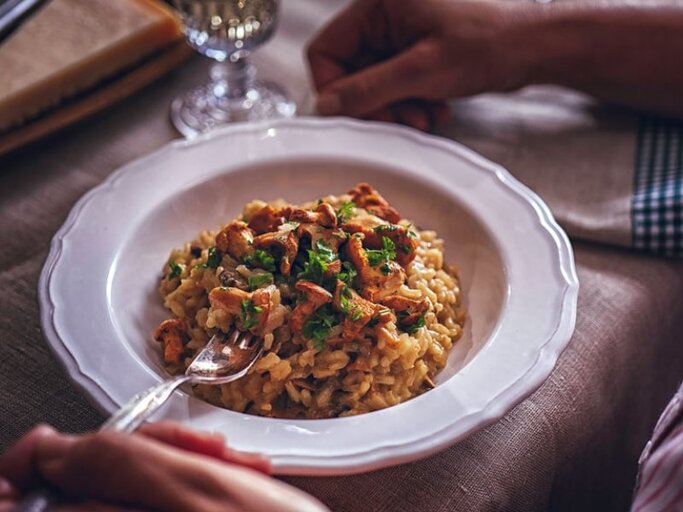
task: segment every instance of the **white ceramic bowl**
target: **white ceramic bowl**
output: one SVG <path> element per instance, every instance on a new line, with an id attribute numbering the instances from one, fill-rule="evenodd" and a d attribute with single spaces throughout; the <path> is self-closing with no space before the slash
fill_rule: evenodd
<path id="1" fill-rule="evenodd" d="M 437 376 L 437 388 L 398 406 L 360 416 L 322 420 L 284 420 L 256 417 L 220 409 L 178 391 L 163 413 L 199 429 L 224 432 L 233 448 L 264 453 L 272 459 L 276 472 L 292 474 L 341 474 L 368 470 L 425 457 L 490 424 L 539 387 L 553 368 L 574 327 L 578 286 L 570 243 L 541 200 L 501 168 L 458 144 L 397 126 L 340 119 L 299 119 L 256 124 L 238 124 L 191 142 L 177 141 L 122 168 L 78 201 L 64 225 L 55 236 L 39 284 L 42 324 L 47 340 L 72 377 L 105 411 L 111 412 L 135 394 L 165 377 L 158 346 L 150 337 L 156 324 L 167 316 L 156 290 L 162 267 L 171 249 L 194 237 L 202 229 L 216 227 L 237 215 L 248 200 L 285 198 L 293 203 L 347 190 L 360 181 L 370 181 L 401 213 L 419 226 L 436 230 L 446 242 L 447 259 L 459 267 L 464 299 L 469 312 L 465 333 L 449 356 L 448 366 Z"/>

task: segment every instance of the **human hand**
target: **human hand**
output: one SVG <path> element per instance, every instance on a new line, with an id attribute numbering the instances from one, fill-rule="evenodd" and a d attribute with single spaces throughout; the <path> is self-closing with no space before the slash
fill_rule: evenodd
<path id="1" fill-rule="evenodd" d="M 488 91 L 514 90 L 526 83 L 533 58 L 532 45 L 522 44 L 525 39 L 522 28 L 525 15 L 518 2 L 506 2 L 486 0 L 356 0 L 328 24 L 311 42 L 308 49 L 308 57 L 314 84 L 319 94 L 317 108 L 321 115 L 345 115 L 407 124 L 424 131 L 448 120 L 450 113 L 444 100 Z"/>
<path id="2" fill-rule="evenodd" d="M 10 511 L 23 496 L 47 484 L 63 497 L 56 510 L 71 511 L 119 511 L 123 510 L 204 511 L 323 511 L 328 510 L 316 500 L 301 491 L 264 475 L 270 470 L 269 462 L 260 456 L 240 453 L 227 448 L 221 436 L 197 433 L 171 421 L 144 426 L 137 434 L 127 434 L 105 431 L 78 436 L 60 434 L 46 426 L 37 427 L 20 439 L 0 457 L 0 512 Z"/>

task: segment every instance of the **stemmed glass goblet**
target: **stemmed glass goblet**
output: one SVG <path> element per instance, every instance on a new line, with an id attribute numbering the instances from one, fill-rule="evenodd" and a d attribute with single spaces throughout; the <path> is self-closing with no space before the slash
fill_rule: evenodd
<path id="1" fill-rule="evenodd" d="M 172 0 L 182 17 L 186 38 L 192 48 L 215 61 L 210 68 L 210 81 L 185 93 L 174 100 L 171 107 L 171 118 L 177 129 L 187 137 L 193 137 L 226 123 L 292 116 L 296 113 L 296 105 L 277 84 L 257 80 L 254 66 L 249 62 L 248 57 L 251 52 L 270 38 L 276 26 L 279 0 Z"/>

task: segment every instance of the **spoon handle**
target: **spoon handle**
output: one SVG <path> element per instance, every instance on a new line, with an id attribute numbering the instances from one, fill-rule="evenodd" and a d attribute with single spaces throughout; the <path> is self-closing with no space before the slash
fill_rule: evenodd
<path id="1" fill-rule="evenodd" d="M 102 425 L 101 429 L 106 429 L 129 433 L 135 431 L 144 421 L 161 407 L 178 387 L 184 383 L 189 381 L 192 377 L 185 375 L 180 375 L 162 382 L 136 395 L 115 413 Z"/>

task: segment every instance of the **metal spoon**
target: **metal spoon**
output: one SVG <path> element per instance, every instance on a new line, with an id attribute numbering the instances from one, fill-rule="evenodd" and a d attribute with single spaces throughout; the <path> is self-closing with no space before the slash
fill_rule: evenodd
<path id="1" fill-rule="evenodd" d="M 109 429 L 121 432 L 133 432 L 149 417 L 161 407 L 178 387 L 187 382 L 206 384 L 224 384 L 238 379 L 244 376 L 264 350 L 260 339 L 249 333 L 233 330 L 226 336 L 214 335 L 203 350 L 197 355 L 184 374 L 162 382 L 135 396 L 104 423 L 101 429 Z"/>

